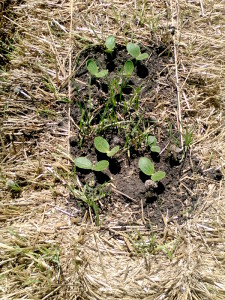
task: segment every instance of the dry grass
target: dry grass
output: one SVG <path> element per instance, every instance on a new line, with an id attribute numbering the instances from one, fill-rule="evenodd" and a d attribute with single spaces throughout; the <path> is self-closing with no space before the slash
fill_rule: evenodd
<path id="1" fill-rule="evenodd" d="M 69 116 L 69 104 L 61 105 L 59 101 L 70 98 L 71 91 L 70 78 L 74 71 L 72 61 L 82 48 L 91 43 L 97 43 L 109 34 L 115 34 L 119 42 L 124 43 L 127 37 L 126 32 L 145 43 L 151 41 L 153 31 L 155 40 L 174 43 L 176 51 L 176 64 L 171 66 L 178 95 L 178 120 L 194 129 L 194 143 L 191 151 L 198 157 L 207 173 L 212 168 L 220 168 L 224 175 L 225 159 L 224 101 L 225 95 L 225 70 L 224 59 L 225 37 L 225 18 L 223 1 L 122 1 L 51 1 L 3 1 L 5 5 L 1 18 L 1 32 L 8 57 L 1 51 L 4 63 L 9 60 L 0 73 L 1 86 L 0 119 L 1 146 L 0 159 L 0 208 L 1 216 L 0 253 L 1 257 L 0 290 L 1 299 L 150 299 L 154 300 L 171 299 L 225 299 L 224 251 L 225 227 L 224 180 L 218 182 L 212 179 L 196 178 L 197 185 L 196 192 L 204 194 L 192 218 L 182 225 L 165 221 L 165 230 L 147 230 L 142 224 L 125 229 L 114 226 L 114 214 L 107 217 L 108 227 L 101 230 L 80 216 L 76 210 L 68 210 L 68 186 L 76 184 L 68 156 L 68 140 L 73 130 Z M 176 26 L 175 37 L 171 36 L 166 25 Z M 20 189 L 14 192 L 9 188 L 10 182 L 17 183 Z M 154 241 L 155 251 L 149 253 L 145 248 Z M 144 237 L 140 243 L 136 238 L 137 231 Z M 123 217 L 129 216 L 129 209 L 125 208 Z"/>

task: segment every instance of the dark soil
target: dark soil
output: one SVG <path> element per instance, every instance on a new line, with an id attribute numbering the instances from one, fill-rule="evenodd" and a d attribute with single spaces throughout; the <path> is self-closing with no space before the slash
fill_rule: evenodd
<path id="1" fill-rule="evenodd" d="M 92 47 L 83 51 L 77 61 L 76 74 L 73 80 L 74 84 L 72 112 L 72 117 L 75 124 L 74 129 L 75 135 L 70 139 L 71 153 L 74 158 L 80 156 L 87 156 L 93 163 L 101 159 L 105 159 L 104 155 L 97 152 L 94 147 L 94 138 L 99 135 L 107 139 L 111 148 L 116 145 L 120 145 L 121 150 L 114 158 L 109 160 L 110 164 L 109 169 L 104 172 L 91 172 L 78 169 L 76 171 L 81 183 L 90 185 L 90 196 L 102 185 L 110 181 L 114 188 L 106 188 L 111 191 L 101 202 L 99 214 L 106 215 L 117 208 L 119 203 L 124 206 L 128 204 L 130 209 L 134 210 L 133 223 L 141 219 L 141 200 L 142 200 L 145 220 L 162 228 L 163 224 L 163 216 L 167 216 L 168 220 L 176 221 L 181 224 L 195 207 L 198 197 L 195 193 L 195 181 L 193 175 L 199 174 L 198 159 L 190 158 L 187 152 L 181 163 L 181 153 L 176 159 L 169 150 L 170 144 L 177 143 L 179 135 L 175 128 L 176 119 L 173 113 L 176 109 L 176 94 L 171 73 L 169 66 L 173 61 L 169 47 L 162 45 L 153 45 L 148 47 L 141 47 L 142 52 L 148 52 L 149 58 L 142 62 L 135 63 L 135 69 L 133 74 L 129 79 L 127 85 L 120 96 L 119 89 L 115 94 L 116 101 L 115 108 L 108 100 L 110 96 L 109 84 L 105 78 L 101 79 L 92 78 L 90 87 L 89 83 L 90 77 L 86 67 L 86 61 L 91 58 L 95 59 L 101 68 L 109 70 L 109 82 L 113 82 L 127 59 L 131 59 L 124 46 L 118 46 L 114 52 L 113 56 L 106 54 L 101 46 Z M 155 165 L 155 170 L 162 170 L 166 172 L 166 177 L 159 183 L 157 188 L 146 192 L 145 180 L 149 179 L 141 173 L 138 167 L 138 161 L 141 156 L 145 156 L 153 160 Z M 146 143 L 146 136 L 142 134 L 148 130 L 149 134 L 155 135 L 161 150 L 165 148 L 160 155 L 151 152 L 149 147 Z M 129 102 L 138 87 L 142 87 L 138 99 L 138 105 L 136 101 L 129 105 L 128 109 L 124 110 L 125 103 Z M 167 115 L 161 123 L 158 106 L 167 105 Z M 72 197 L 78 207 L 85 211 L 88 205 Z M 158 93 L 159 82 L 163 82 Z M 108 113 L 104 110 L 107 103 Z M 100 122 L 104 114 L 104 122 Z M 80 127 L 80 132 L 76 129 Z M 91 98 L 91 102 L 87 99 Z"/>

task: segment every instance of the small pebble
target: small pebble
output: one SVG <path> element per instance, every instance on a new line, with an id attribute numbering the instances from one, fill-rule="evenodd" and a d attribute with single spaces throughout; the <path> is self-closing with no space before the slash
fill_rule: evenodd
<path id="1" fill-rule="evenodd" d="M 155 181 L 148 179 L 150 180 L 146 180 L 145 182 L 145 186 L 146 190 L 154 189 L 158 187 L 158 185 Z"/>
<path id="2" fill-rule="evenodd" d="M 114 145 L 120 145 L 121 143 L 121 141 L 119 137 L 117 136 L 116 135 L 113 139 L 113 141 L 112 141 Z"/>

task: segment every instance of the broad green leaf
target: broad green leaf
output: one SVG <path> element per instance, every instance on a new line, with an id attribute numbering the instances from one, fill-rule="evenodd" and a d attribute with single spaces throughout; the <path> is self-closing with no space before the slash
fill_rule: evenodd
<path id="1" fill-rule="evenodd" d="M 89 59 L 91 60 L 88 60 L 86 66 L 87 64 L 87 68 L 91 75 L 96 75 L 98 72 L 98 68 L 95 61 L 93 59 Z"/>
<path id="2" fill-rule="evenodd" d="M 137 55 L 139 56 L 135 58 L 138 60 L 143 60 L 148 58 L 150 56 L 146 53 L 141 53 L 143 54 Z"/>
<path id="3" fill-rule="evenodd" d="M 107 49 L 111 51 L 110 52 L 115 48 L 115 37 L 112 35 L 111 35 L 107 37 L 106 40 L 105 44 Z"/>
<path id="4" fill-rule="evenodd" d="M 129 42 L 126 47 L 129 54 L 135 58 L 137 58 L 140 54 L 140 47 L 136 44 Z"/>
<path id="5" fill-rule="evenodd" d="M 157 181 L 157 182 L 163 179 L 166 175 L 167 174 L 163 171 L 158 171 L 152 175 L 151 178 L 153 181 Z"/>
<path id="6" fill-rule="evenodd" d="M 108 74 L 108 70 L 103 70 L 99 72 L 95 74 L 94 74 L 97 78 L 101 78 L 106 76 Z"/>
<path id="7" fill-rule="evenodd" d="M 156 145 L 157 143 L 157 141 L 155 137 L 153 136 L 148 136 L 148 139 L 147 140 L 149 145 Z"/>
<path id="8" fill-rule="evenodd" d="M 85 157 L 79 157 L 75 159 L 75 163 L 76 167 L 78 167 L 84 169 L 92 169 L 92 164 L 90 160 Z"/>
<path id="9" fill-rule="evenodd" d="M 151 148 L 151 152 L 161 153 L 160 152 L 160 147 L 156 145 L 152 145 Z"/>
<path id="10" fill-rule="evenodd" d="M 151 161 L 151 160 L 145 157 L 141 157 L 138 164 L 139 167 L 143 173 L 149 176 L 153 174 L 154 172 L 154 165 Z"/>
<path id="11" fill-rule="evenodd" d="M 109 145 L 107 141 L 108 140 L 103 139 L 105 138 L 100 137 L 96 137 L 94 140 L 94 143 L 95 147 L 98 151 L 102 153 L 106 153 L 109 152 Z"/>
<path id="12" fill-rule="evenodd" d="M 96 164 L 93 168 L 94 171 L 102 171 L 106 169 L 109 165 L 109 162 L 106 160 L 102 160 L 97 163 Z"/>
<path id="13" fill-rule="evenodd" d="M 134 66 L 132 61 L 131 60 L 127 60 L 124 65 L 124 71 L 126 76 L 130 76 L 132 73 L 134 69 Z"/>
<path id="14" fill-rule="evenodd" d="M 111 151 L 107 153 L 107 156 L 110 157 L 114 156 L 119 150 L 119 146 L 115 146 Z"/>

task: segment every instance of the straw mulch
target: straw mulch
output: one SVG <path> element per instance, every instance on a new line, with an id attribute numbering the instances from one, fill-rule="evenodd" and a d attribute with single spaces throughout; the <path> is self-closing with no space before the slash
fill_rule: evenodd
<path id="1" fill-rule="evenodd" d="M 70 99 L 71 89 L 70 78 L 74 71 L 72 55 L 77 55 L 87 44 L 94 43 L 112 33 L 124 45 L 124 31 L 133 33 L 136 39 L 144 43 L 150 40 L 153 33 L 155 40 L 171 43 L 176 59 L 171 68 L 177 88 L 178 110 L 182 122 L 194 127 L 194 142 L 191 148 L 192 154 L 199 158 L 206 173 L 218 168 L 224 175 L 225 159 L 225 131 L 224 127 L 225 71 L 224 59 L 225 39 L 224 1 L 108 1 L 10 0 L 2 0 L 1 4 L 1 49 L 0 55 L 2 66 L 0 73 L 1 88 L 0 93 L 0 138 L 0 218 L 1 222 L 0 237 L 0 299 L 143 299 L 147 300 L 196 299 L 225 299 L 224 245 L 225 239 L 225 223 L 224 180 L 217 181 L 208 177 L 196 178 L 196 193 L 202 195 L 196 210 L 184 224 L 180 225 L 165 219 L 165 230 L 148 229 L 142 224 L 124 229 L 115 226 L 113 216 L 108 216 L 108 228 L 99 229 L 85 217 L 81 218 L 73 207 L 68 211 L 69 186 L 76 186 L 71 163 L 68 140 L 73 133 L 69 105 L 62 105 L 62 99 Z M 140 243 L 147 246 L 155 238 L 156 251 L 150 252 L 144 250 L 137 252 L 132 242 L 139 231 L 143 239 Z M 171 35 L 168 27 L 175 28 L 175 35 Z M 130 214 L 125 207 L 121 214 Z"/>

